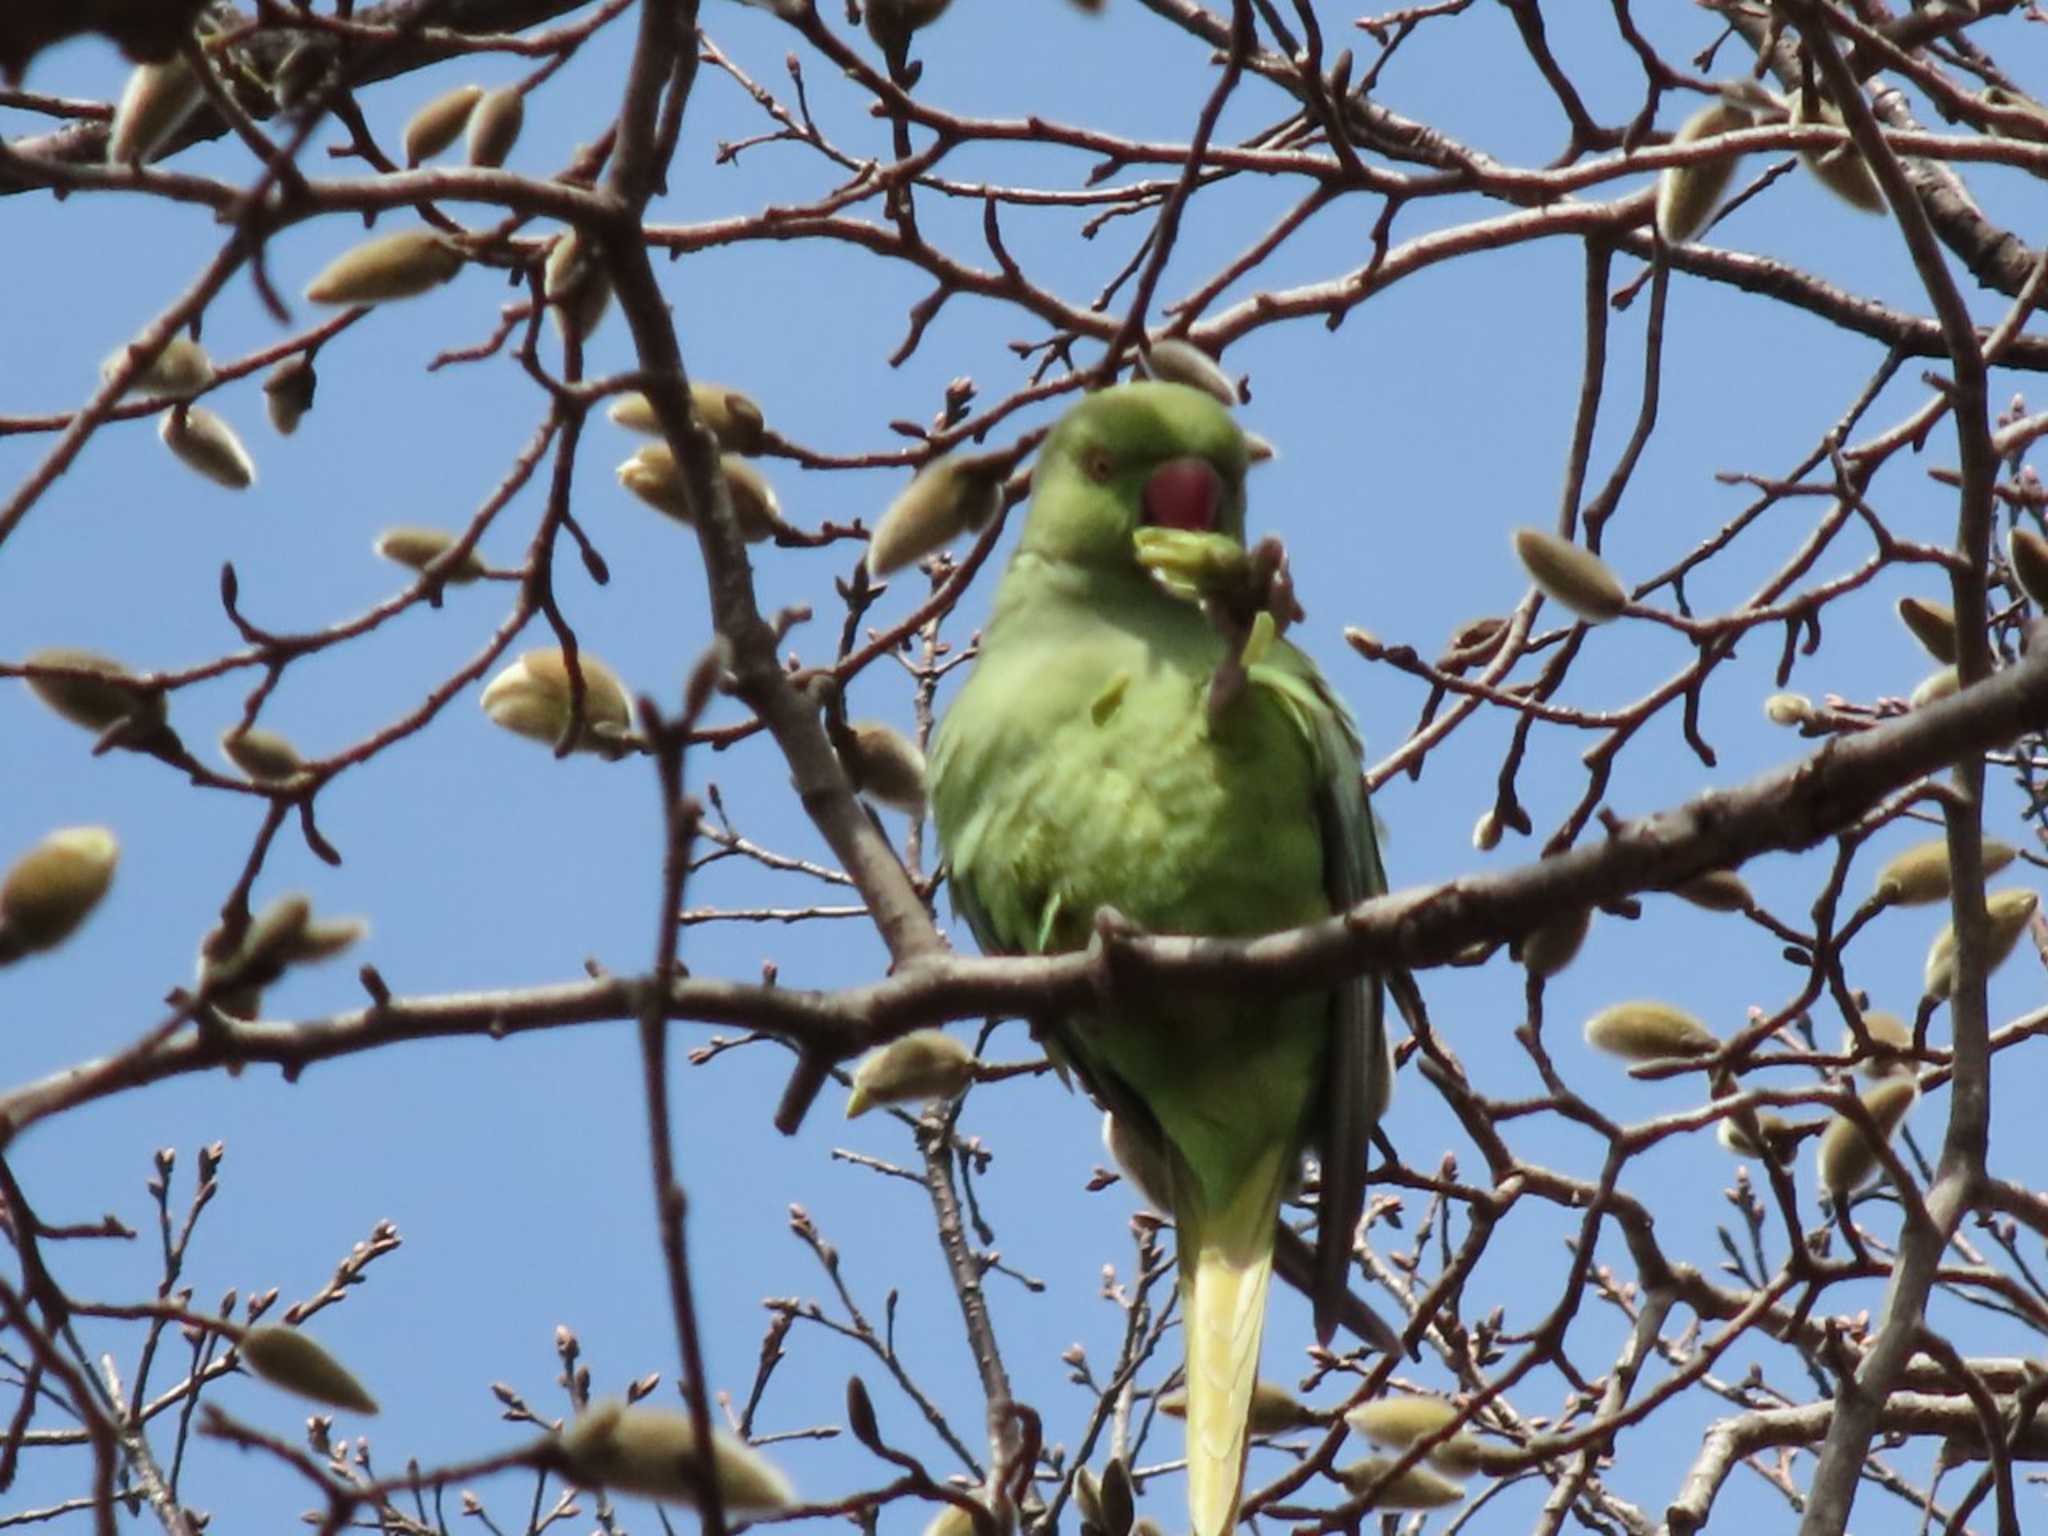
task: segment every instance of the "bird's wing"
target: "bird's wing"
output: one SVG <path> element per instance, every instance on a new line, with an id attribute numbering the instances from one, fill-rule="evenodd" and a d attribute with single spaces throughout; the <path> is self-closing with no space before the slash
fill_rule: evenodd
<path id="1" fill-rule="evenodd" d="M 1322 1124 L 1320 1208 L 1312 1290 L 1318 1338 L 1326 1345 L 1342 1318 L 1357 1229 L 1364 1210 L 1366 1157 L 1374 1122 L 1389 1093 L 1383 986 L 1378 976 L 1358 978 L 1334 988 Z M 1278 698 L 1310 747 L 1315 771 L 1315 807 L 1323 845 L 1325 890 L 1333 912 L 1341 912 L 1387 888 L 1361 768 L 1361 741 L 1348 712 L 1304 654 L 1284 645 L 1249 670 L 1250 681 Z"/>

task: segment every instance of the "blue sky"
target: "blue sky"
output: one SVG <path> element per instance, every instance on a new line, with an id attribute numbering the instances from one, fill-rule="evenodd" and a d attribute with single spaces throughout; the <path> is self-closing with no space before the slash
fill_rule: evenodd
<path id="1" fill-rule="evenodd" d="M 47 1221 L 121 1215 L 141 1241 L 64 1246 L 58 1272 L 79 1296 L 140 1300 L 158 1280 L 146 1181 L 154 1148 L 177 1147 L 182 1200 L 200 1144 L 224 1139 L 228 1157 L 184 1276 L 206 1308 L 229 1286 L 303 1296 L 382 1218 L 406 1239 L 317 1330 L 385 1402 L 368 1430 L 378 1468 L 468 1456 L 506 1442 L 490 1382 L 559 1414 L 553 1328 L 576 1329 L 601 1389 L 674 1365 L 675 1350 L 652 1225 L 633 1029 L 614 1023 L 492 1042 L 438 1042 L 315 1068 L 290 1085 L 268 1070 L 171 1082 L 41 1124 L 9 1156 Z M 1581 248 L 1563 238 L 1452 261 L 1376 294 L 1333 333 L 1313 320 L 1252 334 L 1224 357 L 1253 389 L 1242 419 L 1282 450 L 1253 480 L 1252 522 L 1287 539 L 1308 620 L 1297 634 L 1357 710 L 1376 761 L 1411 728 L 1423 687 L 1343 646 L 1347 623 L 1434 656 L 1457 626 L 1521 600 L 1509 529 L 1554 522 L 1580 372 Z M 215 594 L 221 561 L 234 563 L 247 615 L 282 629 L 334 624 L 400 588 L 369 542 L 392 523 L 464 524 L 546 407 L 509 357 L 427 372 L 437 351 L 479 341 L 514 294 L 477 268 L 430 298 L 375 313 L 321 353 L 318 407 L 290 440 L 269 431 L 254 379 L 209 398 L 251 445 L 260 484 L 235 495 L 183 470 L 145 419 L 107 426 L 0 551 L 0 658 L 55 644 L 94 646 L 143 667 L 188 667 L 236 646 Z M 535 984 L 648 964 L 660 862 L 654 776 L 643 763 L 566 760 L 491 728 L 469 693 L 432 724 L 322 796 L 321 824 L 346 861 L 328 869 L 287 831 L 256 889 L 372 920 L 365 958 L 404 996 Z M 910 1132 L 885 1115 L 844 1124 L 833 1088 L 793 1139 L 768 1125 L 789 1056 L 771 1043 L 676 1067 L 674 1093 L 713 1386 L 745 1397 L 770 1296 L 830 1297 L 828 1282 L 787 1228 L 792 1203 L 817 1219 L 871 1317 L 896 1290 L 904 1361 L 978 1450 L 981 1408 L 922 1192 L 833 1155 L 915 1161 Z M 11 1086 L 123 1047 L 156 1020 L 243 861 L 260 803 L 194 789 L 150 759 L 89 756 L 76 728 L 0 689 L 0 857 L 62 824 L 109 823 L 125 848 L 109 903 L 63 952 L 0 974 L 0 1081 Z M 1042 339 L 1040 322 L 997 304 L 954 299 L 905 365 L 886 363 L 929 280 L 851 247 L 756 241 L 659 266 L 692 374 L 746 388 L 788 438 L 841 454 L 900 448 L 890 419 L 928 420 L 962 374 L 991 402 L 1027 378 L 1009 343 Z M 1843 412 L 1884 349 L 1719 285 L 1673 277 L 1659 427 L 1607 537 L 1624 576 L 1668 565 L 1748 502 L 1714 471 L 1787 472 Z M 1130 1270 L 1126 1192 L 1083 1190 L 1100 1153 L 1093 1110 L 1043 1077 L 976 1090 L 961 1123 L 995 1155 L 979 1191 L 1004 1263 L 1047 1281 L 1040 1295 L 992 1273 L 988 1292 L 1017 1387 L 1070 1446 L 1091 1404 L 1057 1360 L 1077 1340 L 1102 1370 L 1122 1329 L 1100 1273 Z M 89 398 L 99 362 L 191 282 L 223 236 L 204 211 L 117 194 L 8 200 L 12 302 L 0 305 L 0 415 L 67 410 Z M 1036 114 L 1142 138 L 1183 139 L 1213 80 L 1207 52 L 1128 2 L 1104 16 L 964 2 L 919 40 L 923 98 L 977 116 Z M 1639 923 L 1606 918 L 1545 1000 L 1551 1050 L 1572 1086 L 1629 1120 L 1696 1103 L 1696 1080 L 1636 1084 L 1577 1042 L 1579 1021 L 1619 997 L 1664 995 L 1726 1031 L 1800 985 L 1764 929 L 1652 896 Z M 709 635 L 694 541 L 617 489 L 611 470 L 637 444 L 593 418 L 577 471 L 576 509 L 613 573 L 597 588 L 563 546 L 555 589 L 580 638 L 638 689 L 669 698 Z M 1511 722 L 1488 711 L 1377 797 L 1393 883 L 1414 886 L 1527 857 L 1583 791 L 1582 738 L 1539 727 L 1520 784 L 1539 838 L 1473 852 Z M 484 584 L 293 669 L 262 717 L 313 754 L 332 752 L 401 714 L 485 640 L 512 589 Z M 1565 129 L 1499 6 L 1422 28 L 1382 76 L 1376 99 L 1517 166 L 1547 163 Z M 1721 763 L 1707 771 L 1660 718 L 1623 755 L 1606 803 L 1629 816 L 1746 779 L 1808 748 L 1761 718 L 1778 646 L 1766 632 L 1715 674 L 1701 717 Z M 716 165 L 716 147 L 771 126 L 725 74 L 703 69 L 656 225 L 689 224 L 805 201 L 840 178 L 802 145 L 768 144 Z M 1896 230 L 1791 176 L 1708 237 L 1821 273 L 1845 290 L 1925 312 Z M 1890 613 L 1899 594 L 1945 595 L 1927 574 L 1887 574 L 1839 606 L 1790 686 L 1862 701 L 1907 692 L 1932 666 Z M 885 956 L 863 923 L 694 927 L 683 953 L 695 973 L 826 987 L 875 977 Z M 1508 1098 L 1540 1091 L 1510 1033 L 1523 1017 L 1522 974 L 1506 959 L 1423 981 L 1437 1026 L 1484 1090 Z M 867 1377 L 891 1440 L 958 1471 L 870 1358 L 802 1325 L 758 1417 L 764 1432 L 838 1422 L 846 1372 Z M 1703 1132 L 1643 1157 L 1626 1182 L 1656 1208 L 1666 1251 L 1714 1271 L 1732 1164 Z M 609 121 L 630 31 L 615 24 L 532 100 L 512 169 L 547 175 Z M 1526 1328 L 1556 1300 L 1571 1221 L 1528 1206 L 1504 1226 L 1464 1305 Z M 1085 302 L 1149 225 L 1121 218 L 1084 243 L 1072 211 L 1004 214 L 1009 248 L 1046 287 Z M 788 854 L 825 857 L 769 748 L 694 759 L 746 835 Z M 311 1496 L 275 1465 L 197 1448 L 186 1495 L 228 1536 L 292 1517 Z M 1629 621 L 1593 635 L 1562 696 L 1589 709 L 1622 705 L 1685 661 L 1673 631 Z M 1196 198 L 1160 296 L 1187 293 L 1300 193 L 1253 184 Z M 756 552 L 762 606 L 815 605 L 787 647 L 812 661 L 830 654 L 852 546 Z M 1621 1440 L 1608 1486 L 1658 1513 L 1722 1403 L 1695 1395 Z M 1601 8 L 1558 7 L 1551 42 L 1604 123 L 1635 111 L 1641 82 Z M 1322 212 L 1260 274 L 1280 287 L 1345 272 L 1364 259 L 1377 202 L 1359 196 Z M 1815 504 L 1783 505 L 1689 588 L 1698 612 L 1736 603 L 1807 534 Z M 904 481 L 902 469 L 820 474 L 767 465 L 798 524 L 873 518 Z M 1934 911 L 1886 915 L 1852 952 L 1852 982 L 1909 1014 Z M 1881 511 L 1901 535 L 1950 538 L 1954 499 L 1921 469 L 1954 462 L 1946 429 L 1880 481 Z M 1993 1171 L 2038 1185 L 2048 1168 L 2015 1117 L 2044 1087 L 2038 1046 L 2000 1057 Z M 1410 1165 L 1484 1167 L 1426 1086 L 1406 1072 L 1388 1129 Z M 388 145 L 414 107 L 455 83 L 505 84 L 529 66 L 499 54 L 366 89 L 361 105 Z M 1603 479 L 1635 418 L 1645 303 L 1611 316 L 1612 363 L 1591 478 Z M 714 5 L 709 35 L 762 85 L 786 98 L 792 34 L 760 10 Z M 836 144 L 884 157 L 888 130 L 822 60 L 805 58 L 812 112 Z M 1073 187 L 1092 159 L 1000 144 L 946 161 L 948 176 Z M 838 893 L 730 860 L 692 884 L 692 905 L 838 902 Z M 111 47 L 85 39 L 39 58 L 30 89 L 110 100 L 127 72 Z M 846 1437 L 776 1451 L 804 1494 L 823 1499 L 886 1476 Z M 267 997 L 267 1017 L 316 1017 L 362 1004 L 351 962 L 296 973 Z M 269 261 L 288 295 L 362 232 L 342 217 L 282 232 Z M 272 344 L 282 334 L 240 279 L 208 314 L 204 341 L 218 359 Z M 179 693 L 173 720 L 204 757 L 257 676 L 247 671 Z M 1774 912 L 1803 923 L 1825 863 L 1777 856 L 1743 871 Z M 1556 1119 L 1516 1123 L 1521 1155 L 1591 1177 L 1602 1147 Z M 2048 195 L 2019 173 L 1969 170 L 1993 217 L 2038 232 Z M 982 266 L 981 203 L 921 195 L 929 237 Z M 31 1455 L 7 1508 L 29 1508 L 82 1488 L 82 1457 Z M 1717 29 L 1703 11 L 1659 7 L 1636 18 L 1681 63 Z M 907 677 L 883 663 L 855 683 L 852 711 L 908 724 Z M 1966 1353 L 2027 1352 L 2016 1329 L 1938 1298 Z M 210 1395 L 290 1439 L 297 1406 L 241 1378 Z M 1265 1374 L 1299 1378 L 1306 1309 L 1277 1299 Z M 482 546 L 501 565 L 520 558 L 545 478 L 513 500 Z M 1992 986 L 1994 1024 L 2041 1003 L 2041 970 L 2024 954 Z M 1587 1304 L 1574 1357 L 1605 1370 L 1625 1334 L 1613 1310 Z M 1236 138 L 1285 115 L 1280 95 L 1248 81 L 1218 132 Z M 1464 197 L 1413 205 L 1396 239 L 1500 211 Z M 1788 1392 L 1811 1391 L 1795 1361 L 1745 1342 L 1715 1374 L 1734 1380 L 1757 1358 Z M 248 155 L 230 140 L 180 155 L 177 168 L 246 180 Z M 1738 1476 L 1717 1513 L 1784 1519 L 1779 1497 Z M 0 435 L 0 486 L 26 477 L 51 439 Z M 1910 362 L 1866 418 L 1889 426 L 1925 396 Z M 529 1483 L 510 1477 L 480 1488 L 499 1523 L 523 1520 Z M 614 316 L 592 342 L 592 372 L 628 367 L 627 333 Z M 1524 1415 L 1559 1413 L 1562 1383 L 1541 1371 L 1514 1398 Z M 1523 1483 L 1482 1518 L 1531 1519 L 1548 1485 Z M 314 177 L 356 175 L 322 130 L 305 164 Z M 133 1366 L 133 1329 L 84 1330 L 90 1346 Z M 2029 842 L 1996 771 L 1992 832 Z M 2017 21 L 1981 32 L 2010 65 L 2028 61 Z M 1183 1491 L 1163 1477 L 1142 1506 L 1174 1527 Z M 1910 1123 L 1932 1149 L 1947 1101 L 1937 1092 Z M 908 612 L 922 582 L 899 579 L 872 620 Z M 963 641 L 989 598 L 985 578 L 947 633 Z M 998 1062 L 1032 1054 L 1015 1022 L 988 1049 Z M 1345 16 L 1325 19 L 1335 43 L 1373 50 Z M 1865 555 L 1853 541 L 1822 560 L 1821 579 Z M 921 1528 L 927 1511 L 898 1505 L 883 1528 Z M 0 133 L 35 131 L 30 114 L 1 112 Z M 1965 287 L 1987 324 L 2006 301 Z M 1431 1360 L 1403 1379 L 1449 1385 Z M 1864 861 L 1913 840 L 1887 831 Z M 679 1025 L 679 1054 L 712 1032 Z"/>

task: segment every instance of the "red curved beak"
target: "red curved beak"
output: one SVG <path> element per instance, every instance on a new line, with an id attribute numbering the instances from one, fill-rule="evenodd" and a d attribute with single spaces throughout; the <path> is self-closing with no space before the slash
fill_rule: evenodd
<path id="1" fill-rule="evenodd" d="M 1214 533 L 1220 529 L 1224 492 L 1221 476 L 1207 460 L 1194 455 L 1168 461 L 1155 470 L 1145 482 L 1143 493 L 1143 522 L 1148 526 Z"/>

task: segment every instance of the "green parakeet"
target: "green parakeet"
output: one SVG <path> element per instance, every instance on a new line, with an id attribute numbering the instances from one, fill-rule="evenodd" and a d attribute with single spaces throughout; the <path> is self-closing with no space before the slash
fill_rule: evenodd
<path id="1" fill-rule="evenodd" d="M 1146 382 L 1107 389 L 1082 401 L 1055 427 L 1033 469 L 1034 494 L 1021 542 L 1001 582 L 976 665 L 934 738 L 929 794 L 957 905 L 988 952 L 1043 953 L 1085 948 L 1103 908 L 1158 933 L 1248 937 L 1309 923 L 1385 889 L 1354 724 L 1308 658 L 1259 622 L 1246 645 L 1201 602 L 1205 570 L 1253 565 L 1244 547 L 1246 437 L 1221 404 L 1184 385 Z M 1363 1206 L 1366 1143 L 1389 1086 L 1381 988 L 1376 978 L 1291 996 L 1177 996 L 1049 1022 L 1055 1046 L 1110 1110 L 1161 1153 L 1178 1240 L 1187 1364 L 1190 1504 L 1196 1536 L 1225 1536 L 1236 1519 L 1278 1213 L 1309 1145 L 1321 1151 L 1321 1221 L 1309 1284 L 1323 1341 L 1345 1315 L 1353 1241 Z M 1176 570 L 1172 571 L 1148 553 L 1163 544 L 1199 553 Z M 1383 1349 L 1395 1341 L 1381 1323 L 1368 1330 Z"/>

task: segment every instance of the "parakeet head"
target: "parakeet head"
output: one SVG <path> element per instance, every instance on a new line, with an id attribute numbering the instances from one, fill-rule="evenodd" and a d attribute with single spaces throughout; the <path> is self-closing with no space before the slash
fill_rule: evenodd
<path id="1" fill-rule="evenodd" d="M 1242 543 L 1244 535 L 1244 483 L 1249 454 L 1244 434 L 1226 409 L 1204 393 L 1183 385 L 1150 381 L 1125 384 L 1090 395 L 1061 419 L 1033 466 L 1033 499 L 1021 547 L 1045 558 L 1087 565 L 1136 567 L 1132 534 L 1146 526 L 1223 534 Z"/>

